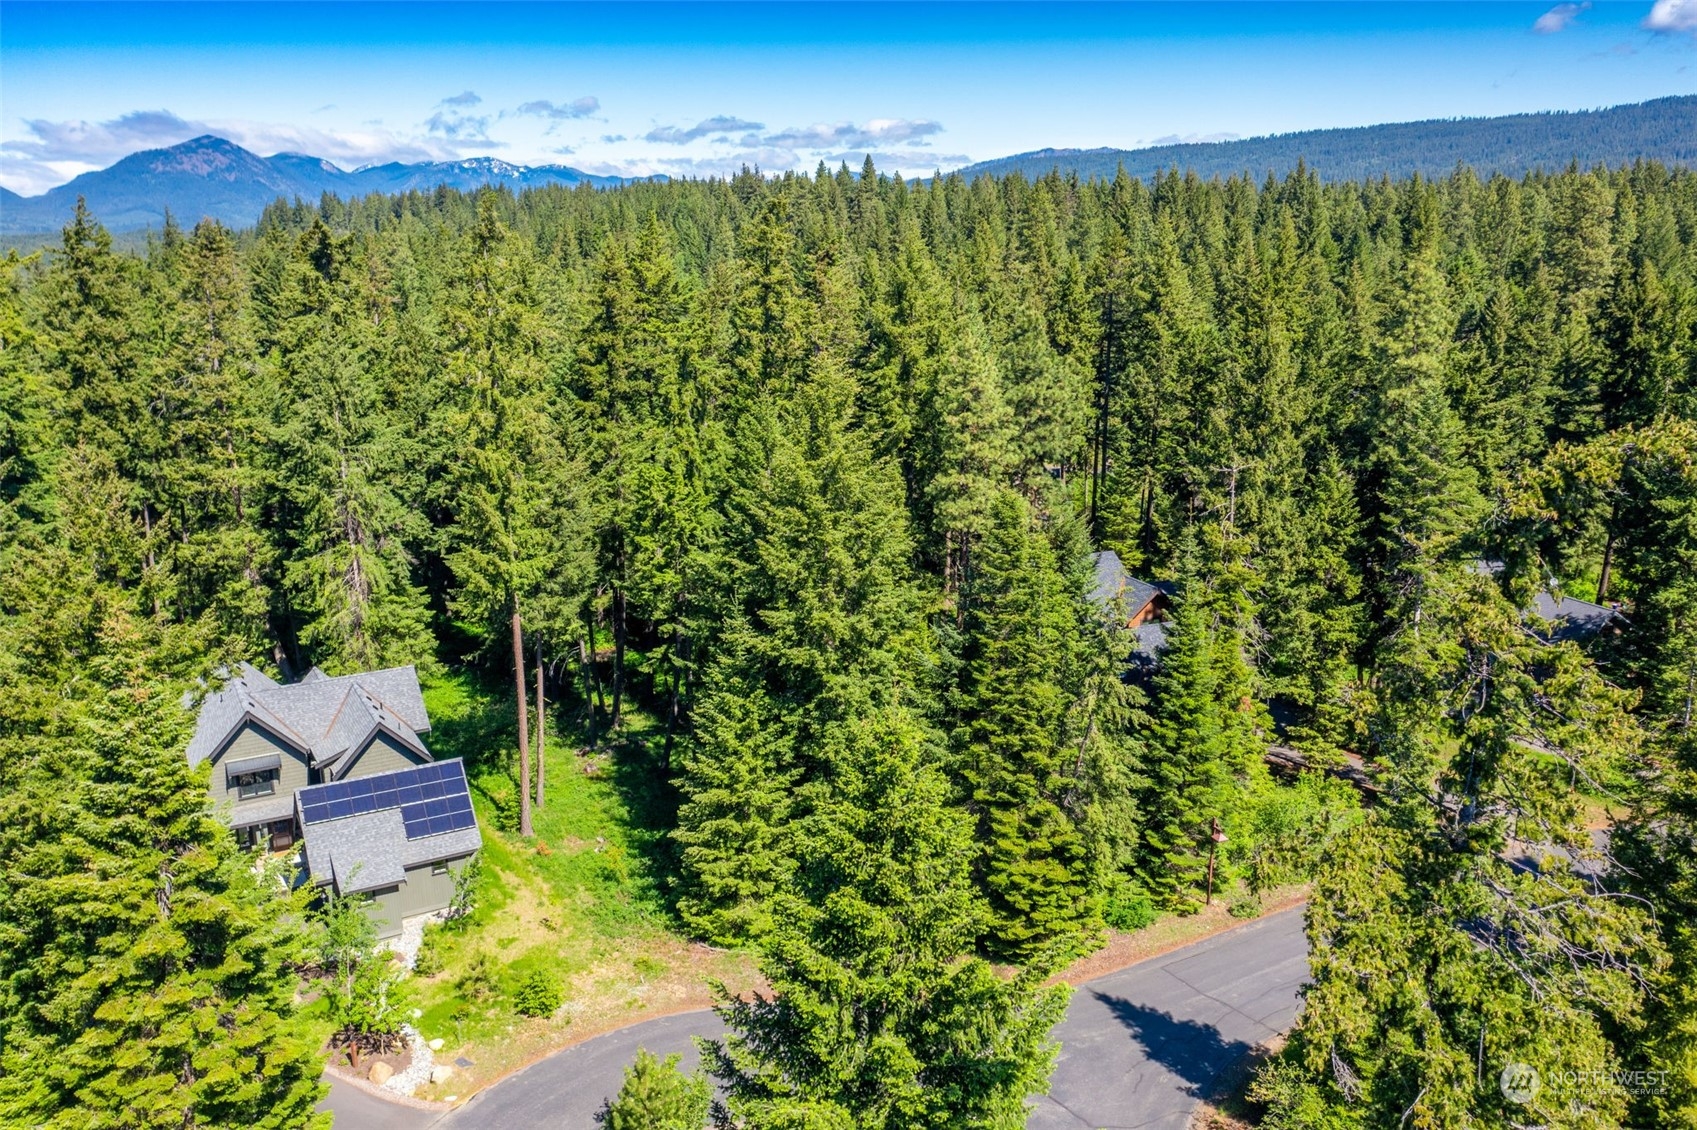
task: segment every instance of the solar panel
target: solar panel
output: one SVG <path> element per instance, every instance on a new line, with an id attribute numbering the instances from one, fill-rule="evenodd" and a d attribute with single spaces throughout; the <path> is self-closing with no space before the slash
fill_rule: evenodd
<path id="1" fill-rule="evenodd" d="M 340 782 L 330 782 L 300 790 L 299 795 L 303 822 L 313 824 L 399 808 L 407 837 L 412 839 L 475 827 L 476 822 L 463 764 L 456 759 Z"/>

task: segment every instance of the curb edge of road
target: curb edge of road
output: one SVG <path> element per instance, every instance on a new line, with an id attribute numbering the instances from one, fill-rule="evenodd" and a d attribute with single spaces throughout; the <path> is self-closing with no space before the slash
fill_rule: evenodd
<path id="1" fill-rule="evenodd" d="M 712 1012 L 712 1008 L 680 1007 L 595 1033 L 548 1050 L 481 1086 L 459 1101 L 452 1103 L 434 1102 L 395 1094 L 374 1086 L 366 1080 L 350 1076 L 326 1064 L 325 1074 L 356 1087 L 372 1097 L 400 1106 L 436 1113 L 440 1117 L 464 1107 L 486 1091 L 523 1073 L 535 1065 L 563 1052 L 641 1025 L 681 1015 Z M 1126 963 L 1093 974 L 1087 978 L 1072 982 L 1060 974 L 1050 983 L 1064 983 L 1075 989 L 1140 965 L 1167 957 L 1178 951 L 1203 944 L 1262 924 L 1279 915 L 1305 906 L 1308 901 L 1304 898 L 1255 918 L 1238 922 L 1199 937 L 1179 942 Z"/>
<path id="2" fill-rule="evenodd" d="M 1064 971 L 1050 979 L 1049 984 L 1063 983 L 1075 988 L 1170 955 L 1179 950 L 1201 945 L 1213 940 L 1256 926 L 1287 912 L 1306 907 L 1308 899 L 1304 897 L 1250 919 L 1235 921 L 1219 929 L 1188 940 L 1179 941 L 1150 953 L 1135 958 L 1121 965 L 1116 965 L 1077 980 L 1069 979 Z"/>

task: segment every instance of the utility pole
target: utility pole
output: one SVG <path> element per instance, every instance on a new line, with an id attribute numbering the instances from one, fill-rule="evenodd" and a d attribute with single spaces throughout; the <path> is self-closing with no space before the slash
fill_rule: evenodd
<path id="1" fill-rule="evenodd" d="M 1211 820 L 1210 845 L 1210 850 L 1207 873 L 1207 887 L 1206 904 L 1211 906 L 1214 883 L 1216 851 L 1219 844 L 1226 842 L 1227 837 L 1220 827 L 1217 817 Z"/>

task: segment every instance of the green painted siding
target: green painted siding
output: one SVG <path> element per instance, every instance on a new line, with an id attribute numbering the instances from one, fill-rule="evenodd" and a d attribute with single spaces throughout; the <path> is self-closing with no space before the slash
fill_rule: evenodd
<path id="1" fill-rule="evenodd" d="M 276 752 L 282 755 L 277 790 L 271 795 L 277 797 L 290 795 L 309 784 L 309 770 L 305 757 L 251 723 L 246 723 L 235 739 L 212 762 L 209 789 L 214 802 L 235 805 L 241 803 L 240 791 L 226 786 L 225 765 L 229 762 Z"/>
<path id="2" fill-rule="evenodd" d="M 373 900 L 365 912 L 376 922 L 380 939 L 398 936 L 400 932 L 400 916 L 397 912 L 401 887 L 393 886 L 370 891 Z"/>
<path id="3" fill-rule="evenodd" d="M 427 763 L 425 759 L 408 750 L 386 734 L 379 734 L 364 750 L 358 753 L 346 772 L 337 776 L 338 780 L 372 776 L 381 773 L 410 768 Z"/>
<path id="4" fill-rule="evenodd" d="M 465 866 L 466 858 L 449 861 L 449 873 L 437 875 L 432 873 L 434 864 L 427 864 L 406 870 L 406 881 L 396 887 L 383 888 L 373 892 L 374 900 L 369 912 L 377 923 L 380 939 L 399 935 L 401 919 L 445 909 L 451 901 L 453 893 L 453 875 Z"/>

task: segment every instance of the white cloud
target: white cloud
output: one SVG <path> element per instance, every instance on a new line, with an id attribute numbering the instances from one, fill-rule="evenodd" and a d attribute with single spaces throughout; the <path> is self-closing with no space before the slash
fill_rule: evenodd
<path id="1" fill-rule="evenodd" d="M 585 96 L 566 103 L 556 103 L 546 100 L 536 100 L 524 103 L 517 107 L 516 113 L 523 115 L 533 115 L 556 120 L 579 119 L 588 117 L 600 109 L 600 103 L 595 96 Z"/>
<path id="2" fill-rule="evenodd" d="M 1590 0 L 1581 3 L 1567 2 L 1558 4 L 1547 11 L 1534 22 L 1532 30 L 1540 34 L 1554 34 L 1566 30 L 1580 14 L 1591 7 Z"/>
<path id="3" fill-rule="evenodd" d="M 735 131 L 760 130 L 765 128 L 762 123 L 748 121 L 732 116 L 718 115 L 706 119 L 687 129 L 674 126 L 657 127 L 643 136 L 642 140 L 662 144 L 685 145 L 707 136 Z"/>
<path id="4" fill-rule="evenodd" d="M 467 147 L 485 149 L 500 144 L 477 136 L 461 140 L 442 135 L 403 136 L 374 122 L 353 129 L 329 129 L 235 119 L 186 119 L 168 110 L 135 111 L 106 121 L 33 119 L 24 123 L 29 136 L 0 143 L 0 183 L 27 196 L 41 193 L 82 173 L 106 167 L 135 151 L 164 148 L 207 134 L 220 136 L 264 157 L 281 152 L 305 153 L 347 168 L 398 161 L 411 162 L 455 159 Z"/>
<path id="5" fill-rule="evenodd" d="M 1241 139 L 1240 135 L 1232 132 L 1219 132 L 1206 134 L 1192 133 L 1184 135 L 1171 134 L 1155 138 L 1147 144 L 1151 147 L 1186 144 L 1214 143 Z"/>
<path id="6" fill-rule="evenodd" d="M 445 98 L 438 104 L 452 106 L 468 106 L 480 104 L 483 99 L 473 91 L 467 90 L 460 94 Z"/>
<path id="7" fill-rule="evenodd" d="M 1665 32 L 1697 32 L 1697 0 L 1657 0 L 1643 22 L 1643 26 L 1649 30 Z"/>
<path id="8" fill-rule="evenodd" d="M 472 143 L 485 147 L 499 147 L 503 144 L 489 138 L 487 128 L 491 119 L 489 115 L 470 116 L 437 111 L 424 124 L 427 131 L 455 144 Z"/>
<path id="9" fill-rule="evenodd" d="M 911 174 L 926 175 L 940 168 L 954 168 L 971 162 L 966 155 L 940 153 L 930 149 L 812 151 L 805 155 L 795 149 L 781 146 L 755 146 L 724 153 L 692 157 L 633 158 L 623 161 L 586 162 L 579 165 L 584 171 L 604 175 L 635 177 L 663 174 L 675 177 L 730 177 L 745 168 L 758 169 L 768 174 L 793 169 L 810 171 L 822 159 L 833 165 L 846 160 L 856 172 L 869 153 L 879 169 L 886 172 L 904 170 Z"/>
<path id="10" fill-rule="evenodd" d="M 888 119 L 873 119 L 862 125 L 846 122 L 789 128 L 762 138 L 764 144 L 812 150 L 842 147 L 871 147 L 915 140 L 942 132 L 943 128 L 938 122 L 926 120 Z"/>

